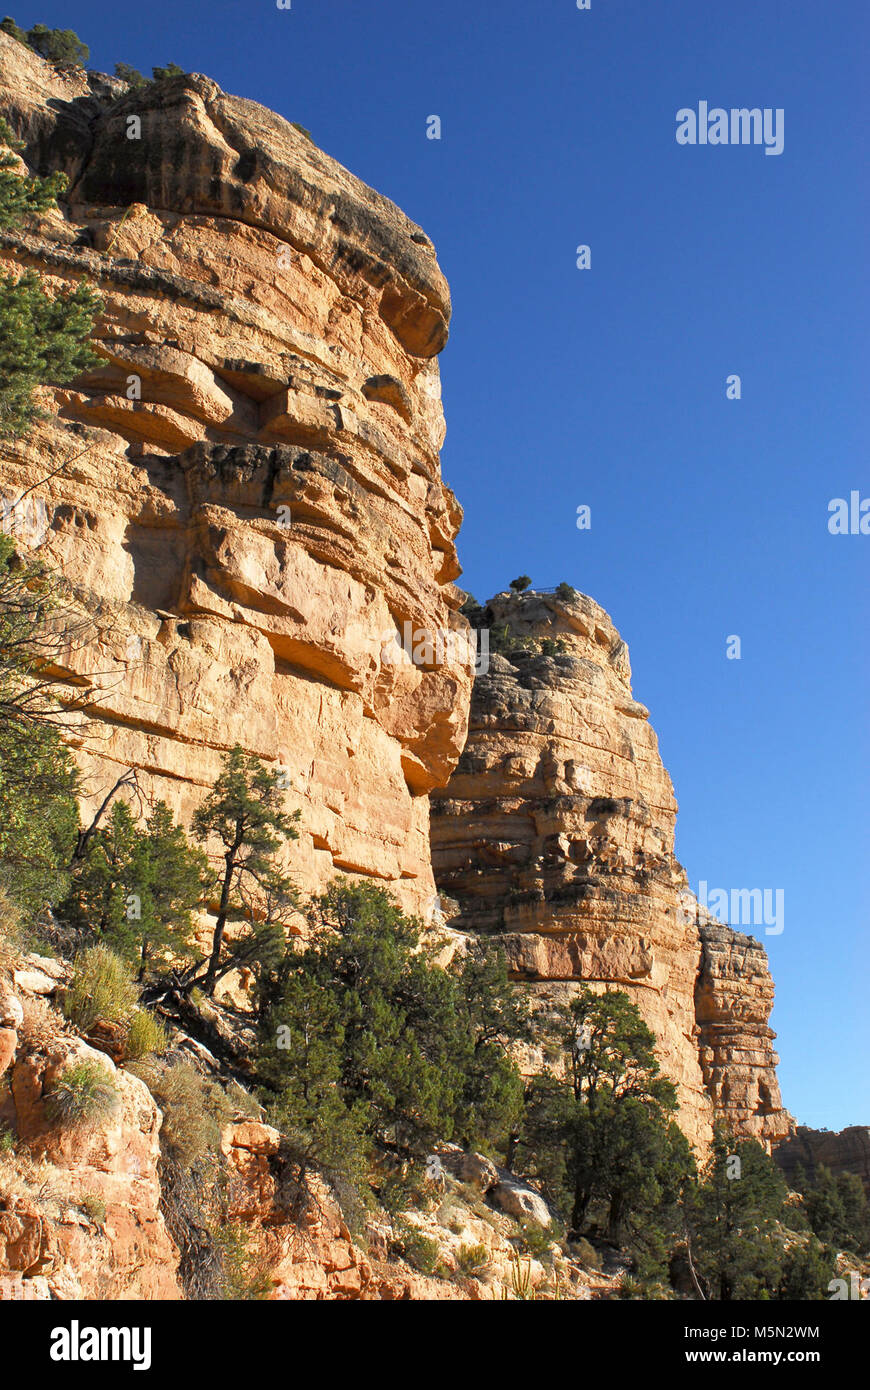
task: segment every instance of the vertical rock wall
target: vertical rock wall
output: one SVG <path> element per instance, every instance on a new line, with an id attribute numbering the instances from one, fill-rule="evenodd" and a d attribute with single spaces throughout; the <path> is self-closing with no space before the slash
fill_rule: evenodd
<path id="1" fill-rule="evenodd" d="M 494 630 L 508 623 L 517 643 L 508 656 L 493 654 L 488 672 L 475 681 L 468 743 L 447 787 L 432 793 L 433 859 L 438 887 L 459 906 L 452 927 L 502 937 L 514 978 L 524 980 L 537 998 L 567 997 L 580 981 L 625 989 L 659 1039 L 661 1067 L 678 1086 L 682 1125 L 691 1139 L 704 1145 L 717 1115 L 730 1121 L 739 1133 L 768 1140 L 789 1130 L 776 1082 L 772 1032 L 767 1025 L 773 991 L 764 951 L 756 942 L 712 921 L 700 926 L 701 910 L 688 892 L 685 873 L 674 857 L 674 827 L 677 805 L 645 707 L 632 698 L 628 650 L 604 610 L 584 595 L 563 602 L 552 594 L 502 594 L 490 601 L 488 618 Z"/>
<path id="2" fill-rule="evenodd" d="M 221 754 L 236 741 L 286 773 L 287 810 L 301 809 L 302 836 L 292 860 L 301 888 L 316 891 L 338 871 L 374 877 L 395 890 L 406 907 L 426 914 L 433 898 L 426 792 L 449 775 L 463 744 L 472 671 L 448 646 L 446 662 L 417 667 L 397 647 L 403 623 L 435 633 L 458 628 L 455 539 L 462 511 L 441 479 L 438 454 L 444 431 L 436 355 L 446 341 L 450 299 L 429 238 L 388 201 L 354 178 L 285 120 L 195 74 L 132 91 L 97 74 L 60 73 L 13 39 L 0 33 L 0 110 L 23 141 L 26 165 L 41 174 L 60 167 L 71 178 L 65 208 L 24 232 L 0 233 L 0 270 L 37 269 L 52 293 L 86 280 L 105 301 L 95 336 L 101 363 L 72 387 L 45 392 L 50 416 L 25 443 L 0 447 L 0 500 L 10 504 L 30 490 L 13 517 L 16 534 L 68 578 L 89 625 L 87 640 L 71 641 L 63 662 L 71 695 L 89 691 L 96 720 L 79 749 L 87 802 L 94 806 L 126 767 L 137 768 L 145 795 L 160 795 L 186 820 L 219 770 Z"/>

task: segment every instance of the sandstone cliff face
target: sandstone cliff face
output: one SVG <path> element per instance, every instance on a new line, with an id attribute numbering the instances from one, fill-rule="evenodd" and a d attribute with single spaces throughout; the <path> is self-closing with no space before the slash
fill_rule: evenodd
<path id="1" fill-rule="evenodd" d="M 416 667 L 397 647 L 403 623 L 434 632 L 458 629 L 454 540 L 462 513 L 440 476 L 438 453 L 444 430 L 436 355 L 446 340 L 450 298 L 428 237 L 390 203 L 351 176 L 285 120 L 195 74 L 130 93 L 114 80 L 59 71 L 0 33 L 0 111 L 25 143 L 24 159 L 37 172 L 63 168 L 71 178 L 65 210 L 26 234 L 0 233 L 0 269 L 37 268 L 52 290 L 88 280 L 105 300 L 95 339 L 103 363 L 71 388 L 45 392 L 51 417 L 25 443 L 0 449 L 0 500 L 10 503 L 32 488 L 12 519 L 17 535 L 69 578 L 91 624 L 86 641 L 71 641 L 63 662 L 72 692 L 90 689 L 97 722 L 79 750 L 90 804 L 96 804 L 124 767 L 136 767 L 145 793 L 162 796 L 185 821 L 218 771 L 222 752 L 236 742 L 286 771 L 287 809 L 303 812 L 292 865 L 303 890 L 320 889 L 336 870 L 382 879 L 408 908 L 427 913 L 433 894 L 428 841 L 428 789 L 447 778 L 464 740 L 471 672 L 466 660 Z"/>
<path id="2" fill-rule="evenodd" d="M 514 974 L 541 1000 L 567 997 L 580 979 L 625 989 L 658 1037 L 662 1069 L 678 1086 L 682 1125 L 692 1141 L 706 1143 L 716 1115 L 728 1119 L 738 1133 L 768 1141 L 787 1132 L 790 1122 L 781 1105 L 767 1020 L 773 996 L 764 950 L 754 941 L 703 917 L 673 852 L 676 802 L 645 707 L 632 698 L 628 652 L 606 613 L 585 595 L 563 602 L 550 594 L 499 595 L 488 604 L 493 625 L 507 624 L 530 648 L 510 657 L 492 655 L 489 672 L 475 681 L 468 743 L 446 788 L 432 793 L 432 858 L 439 888 L 459 905 L 452 928 L 501 936 Z M 541 655 L 540 640 L 559 641 L 562 651 Z"/>
<path id="3" fill-rule="evenodd" d="M 44 391 L 49 416 L 25 442 L 0 447 L 0 503 L 26 497 L 5 524 L 69 579 L 87 628 L 70 636 L 61 669 L 72 697 L 88 692 L 95 719 L 76 741 L 90 807 L 128 767 L 185 822 L 216 776 L 223 752 L 235 742 L 284 770 L 288 809 L 303 813 L 291 867 L 303 892 L 321 889 L 336 870 L 382 880 L 407 908 L 428 916 L 433 894 L 428 793 L 433 791 L 432 830 L 439 887 L 459 902 L 455 928 L 503 935 L 514 975 L 542 999 L 570 994 L 579 979 L 625 987 L 659 1036 L 663 1069 L 677 1082 L 686 1133 L 703 1144 L 716 1113 L 766 1141 L 786 1133 L 767 1018 L 773 993 L 762 948 L 686 907 L 684 873 L 672 855 L 676 802 L 643 706 L 632 698 L 627 650 L 606 614 L 589 599 L 499 596 L 491 608 L 521 636 L 562 638 L 564 653 L 493 659 L 489 674 L 475 682 L 471 732 L 466 741 L 472 672 L 460 646 L 444 645 L 437 659 L 414 665 L 398 644 L 400 630 L 462 633 L 454 543 L 462 511 L 439 475 L 444 426 L 436 355 L 446 340 L 450 300 L 429 239 L 394 206 L 350 175 L 283 119 L 195 74 L 130 93 L 113 78 L 60 72 L 0 33 L 0 110 L 24 142 L 25 163 L 41 174 L 60 167 L 71 179 L 65 207 L 25 232 L 0 232 L 0 272 L 35 267 L 52 290 L 93 282 L 105 301 L 94 343 L 102 363 L 74 385 Z M 362 1266 L 335 1253 L 316 1296 L 330 1296 Z M 0 1018 L 0 1069 L 15 1052 L 14 1031 Z M 256 1168 L 243 1142 L 230 1144 L 229 1161 Z M 326 1217 L 327 1244 L 344 1239 Z M 279 1262 L 299 1263 L 282 1245 Z"/>

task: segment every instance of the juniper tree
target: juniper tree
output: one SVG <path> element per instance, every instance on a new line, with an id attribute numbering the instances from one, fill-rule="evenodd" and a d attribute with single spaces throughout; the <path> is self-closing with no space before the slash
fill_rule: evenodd
<path id="1" fill-rule="evenodd" d="M 150 80 L 134 67 L 124 62 L 117 62 L 114 68 L 114 76 L 125 82 L 133 89 L 141 89 L 150 85 Z"/>
<path id="2" fill-rule="evenodd" d="M 310 1137 L 312 1155 L 321 1163 L 324 1151 L 335 1153 L 342 1143 L 354 1146 L 358 1166 L 366 1150 L 389 1150 L 401 1161 L 418 1161 L 435 1141 L 452 1138 L 498 1146 L 517 1117 L 522 1087 L 517 1067 L 507 1054 L 507 1038 L 523 1033 L 523 1009 L 513 999 L 502 961 L 477 957 L 443 970 L 421 938 L 420 923 L 404 915 L 383 888 L 339 880 L 310 907 L 310 938 L 292 946 L 263 1021 L 258 1069 L 273 1095 L 276 1114 Z"/>
<path id="3" fill-rule="evenodd" d="M 97 360 L 87 343 L 100 302 L 90 287 L 82 282 L 70 291 L 52 297 L 44 291 L 38 272 L 25 270 L 18 278 L 0 275 L 0 436 L 15 437 L 25 434 L 38 414 L 32 396 L 37 387 L 44 384 L 63 384 L 72 379 Z M 37 215 L 51 208 L 68 183 L 65 175 L 56 173 L 47 178 L 26 177 L 17 171 L 18 162 L 12 150 L 18 145 L 6 121 L 0 121 L 0 229 L 20 226 L 29 216 Z"/>
<path id="4" fill-rule="evenodd" d="M 214 786 L 193 817 L 192 834 L 206 844 L 217 841 L 222 848 L 210 856 L 218 868 L 213 887 L 217 910 L 211 952 L 204 974 L 188 979 L 188 988 L 199 983 L 207 994 L 212 994 L 219 978 L 240 964 L 262 962 L 264 957 L 282 949 L 285 926 L 298 900 L 291 878 L 279 867 L 278 856 L 288 842 L 298 838 L 299 811 L 289 815 L 283 809 L 283 774 L 269 769 L 259 759 L 235 745 L 225 757 L 223 769 Z M 223 943 L 229 922 L 238 923 L 242 932 L 227 951 Z"/>
<path id="5" fill-rule="evenodd" d="M 58 913 L 66 923 L 103 941 L 136 969 L 140 982 L 148 974 L 165 968 L 173 961 L 189 961 L 194 912 L 203 894 L 208 866 L 205 854 L 188 844 L 183 828 L 174 824 L 170 809 L 161 801 L 155 805 L 143 826 L 138 825 L 127 803 L 116 802 L 105 825 L 94 832 L 82 857 L 74 864 L 72 888 Z"/>
<path id="6" fill-rule="evenodd" d="M 39 679 L 39 661 L 47 654 L 40 636 L 57 601 L 56 586 L 39 562 L 20 558 L 9 535 L 0 534 L 0 863 L 6 888 L 19 904 L 34 913 L 63 897 L 68 885 L 68 867 L 76 841 L 78 815 L 75 797 L 78 776 L 55 722 L 54 682 Z"/>
<path id="7" fill-rule="evenodd" d="M 156 66 L 152 68 L 153 80 L 157 82 L 163 81 L 170 78 L 187 75 L 184 69 L 172 61 L 164 67 Z"/>
<path id="8" fill-rule="evenodd" d="M 602 1206 L 608 1235 L 619 1240 L 629 1214 L 652 1211 L 661 1202 L 663 1190 L 671 1183 L 676 1165 L 689 1170 L 688 1148 L 680 1143 L 670 1118 L 676 1107 L 675 1087 L 661 1076 L 654 1050 L 655 1038 L 626 994 L 618 990 L 596 995 L 585 987 L 567 1008 L 555 1009 L 551 1026 L 557 1050 L 555 1060 L 530 1082 L 518 1150 L 544 1183 L 553 1202 L 570 1214 L 571 1227 L 578 1233 L 584 1229 L 593 1206 Z"/>
<path id="9" fill-rule="evenodd" d="M 775 1164 L 757 1141 L 733 1139 L 721 1125 L 715 1131 L 711 1152 L 699 1183 L 687 1193 L 685 1204 L 686 1228 L 697 1279 L 705 1298 L 725 1301 L 772 1296 L 782 1277 L 784 1247 L 781 1225 L 785 1217 L 786 1186 Z"/>
<path id="10" fill-rule="evenodd" d="M 805 1210 L 812 1230 L 822 1241 L 834 1244 L 841 1249 L 862 1253 L 870 1248 L 870 1210 L 861 1180 L 856 1174 L 848 1173 L 835 1174 L 826 1166 L 819 1164 L 812 1183 L 797 1184 L 803 1192 Z"/>
<path id="11" fill-rule="evenodd" d="M 26 42 L 32 49 L 54 65 L 66 67 L 84 66 L 88 61 L 90 54 L 88 46 L 82 42 L 72 30 L 52 28 L 40 23 L 31 27 L 26 34 Z"/>

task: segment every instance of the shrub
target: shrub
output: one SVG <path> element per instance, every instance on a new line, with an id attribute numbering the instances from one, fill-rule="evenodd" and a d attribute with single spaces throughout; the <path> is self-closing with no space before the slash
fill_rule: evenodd
<path id="1" fill-rule="evenodd" d="M 510 582 L 510 588 L 516 593 L 521 593 L 530 588 L 532 581 L 528 575 L 521 575 Z"/>
<path id="2" fill-rule="evenodd" d="M 193 927 L 191 913 L 203 893 L 208 863 L 204 854 L 190 846 L 181 827 L 175 825 L 168 807 L 161 801 L 155 805 L 144 826 L 137 823 L 127 803 L 117 801 L 105 822 L 89 836 L 85 850 L 80 850 L 74 867 L 70 892 L 58 910 L 64 924 L 98 939 L 129 961 L 139 980 L 188 954 Z"/>
<path id="3" fill-rule="evenodd" d="M 203 1076 L 191 1062 L 182 1061 L 166 1066 L 152 1060 L 139 1063 L 130 1069 L 145 1082 L 163 1112 L 163 1122 L 160 1135 L 161 1146 L 166 1157 L 179 1168 L 186 1169 L 212 1160 L 219 1149 L 221 1129 L 233 1119 L 233 1108 L 222 1090 Z"/>
<path id="4" fill-rule="evenodd" d="M 555 593 L 557 598 L 564 602 L 569 602 L 577 598 L 577 591 L 570 585 L 563 580 L 557 587 Z"/>
<path id="5" fill-rule="evenodd" d="M 63 1002 L 64 1014 L 74 1025 L 85 1032 L 91 1029 L 98 1021 L 125 1025 L 131 1020 L 138 1001 L 138 992 L 129 969 L 121 958 L 104 946 L 98 945 L 86 950 L 77 958 L 73 978 Z"/>
<path id="6" fill-rule="evenodd" d="M 11 1152 L 15 1149 L 15 1137 L 11 1130 L 5 1125 L 0 1127 L 0 1153 Z"/>
<path id="7" fill-rule="evenodd" d="M 16 959 L 23 946 L 21 921 L 18 909 L 4 888 L 0 887 L 0 966 L 10 966 Z"/>
<path id="8" fill-rule="evenodd" d="M 439 1265 L 439 1248 L 437 1242 L 424 1234 L 408 1222 L 400 1221 L 397 1226 L 392 1249 L 422 1274 L 429 1276 L 434 1275 Z"/>
<path id="9" fill-rule="evenodd" d="M 111 1119 L 119 1108 L 119 1097 L 113 1079 L 99 1063 L 85 1060 L 68 1067 L 54 1083 L 46 1099 L 46 1109 L 52 1123 L 69 1128 L 84 1128 L 95 1127 Z"/>
<path id="10" fill-rule="evenodd" d="M 93 1224 L 100 1226 L 105 1222 L 107 1212 L 104 1200 L 97 1193 L 85 1193 L 81 1198 L 79 1204 L 80 1209 Z"/>
<path id="11" fill-rule="evenodd" d="M 150 1055 L 165 1053 L 169 1040 L 168 1033 L 163 1024 L 146 1009 L 140 1007 L 132 1016 L 128 1029 L 125 1047 L 125 1055 L 130 1060 L 138 1060 Z"/>
<path id="12" fill-rule="evenodd" d="M 338 881 L 312 906 L 311 935 L 302 950 L 291 948 L 262 1026 L 259 1073 L 273 1088 L 293 1127 L 320 1137 L 312 1152 L 351 1143 L 354 1135 L 397 1153 L 401 1160 L 421 1160 L 435 1142 L 456 1136 L 467 1148 L 478 1142 L 497 1144 L 518 1116 L 522 1101 L 522 1080 L 505 1047 L 521 1026 L 521 1010 L 501 955 L 473 950 L 444 970 L 421 939 L 420 923 L 404 916 L 386 892 L 376 886 Z"/>
<path id="13" fill-rule="evenodd" d="M 264 1300 L 272 1288 L 271 1268 L 266 1258 L 257 1253 L 253 1245 L 250 1232 L 240 1223 L 230 1223 L 212 1228 L 212 1233 L 220 1258 L 220 1272 L 218 1276 L 221 1288 L 220 1297 L 226 1300 L 239 1301 Z"/>
<path id="14" fill-rule="evenodd" d="M 533 1221 L 520 1221 L 520 1242 L 525 1253 L 535 1258 L 540 1259 L 551 1254 L 553 1245 L 560 1237 L 561 1233 L 551 1225 L 543 1228 Z"/>
<path id="15" fill-rule="evenodd" d="M 599 1272 L 602 1267 L 602 1260 L 599 1253 L 586 1238 L 582 1237 L 577 1240 L 571 1242 L 571 1252 L 574 1257 L 585 1269 Z"/>
<path id="16" fill-rule="evenodd" d="M 830 1282 L 837 1275 L 837 1263 L 834 1249 L 824 1246 L 811 1236 L 806 1243 L 792 1246 L 784 1255 L 782 1273 L 776 1297 L 782 1301 L 819 1301 L 827 1298 Z"/>
<path id="17" fill-rule="evenodd" d="M 115 63 L 114 75 L 121 80 L 125 82 L 133 89 L 140 89 L 150 85 L 150 80 L 135 68 L 128 64 L 121 62 Z"/>
<path id="18" fill-rule="evenodd" d="M 484 1244 L 476 1244 L 472 1245 L 462 1245 L 456 1255 L 458 1267 L 463 1274 L 470 1276 L 482 1273 L 489 1266 L 489 1252 Z"/>
<path id="19" fill-rule="evenodd" d="M 0 435 L 15 438 L 25 435 L 39 414 L 33 398 L 34 389 L 44 384 L 65 384 L 98 360 L 86 343 L 100 306 L 97 296 L 85 283 L 53 299 L 44 292 L 38 273 L 26 270 L 19 278 L 0 276 L 0 369 L 3 375 L 0 390 Z M 0 227 L 19 223 L 25 213 L 40 211 L 39 201 L 30 194 L 33 183 L 9 175 L 8 166 L 0 171 L 1 181 L 22 185 L 19 198 L 12 200 L 5 197 L 6 187 L 0 188 Z"/>
<path id="20" fill-rule="evenodd" d="M 27 37 L 25 31 L 19 27 L 12 17 L 7 16 L 0 23 L 0 30 L 25 45 L 27 45 Z"/>
<path id="21" fill-rule="evenodd" d="M 152 72 L 154 81 L 159 82 L 171 78 L 186 75 L 185 70 L 177 64 L 171 62 L 164 67 L 153 67 Z"/>

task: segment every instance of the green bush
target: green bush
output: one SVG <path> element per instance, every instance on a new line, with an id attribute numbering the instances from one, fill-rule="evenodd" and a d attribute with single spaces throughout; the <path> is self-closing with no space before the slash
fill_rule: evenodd
<path id="1" fill-rule="evenodd" d="M 120 1103 L 116 1087 L 111 1077 L 99 1063 L 87 1060 L 78 1062 L 67 1068 L 53 1084 L 46 1098 L 46 1110 L 52 1123 L 68 1128 L 84 1128 L 95 1127 L 111 1119 L 117 1111 Z"/>
<path id="2" fill-rule="evenodd" d="M 0 30 L 15 39 L 22 44 L 27 45 L 27 34 L 17 24 L 11 17 L 7 16 L 0 23 Z"/>
<path id="3" fill-rule="evenodd" d="M 51 578 L 38 560 L 21 558 L 10 535 L 0 537 L 0 878 L 14 908 L 29 925 L 38 919 L 47 904 L 55 904 L 69 888 L 68 866 L 75 846 L 79 819 L 75 795 L 77 776 L 72 759 L 54 723 L 55 713 L 50 682 L 35 692 L 39 664 L 54 664 L 58 657 L 57 619 L 63 615 L 59 582 Z M 3 414 L 3 384 L 0 370 L 0 422 Z M 2 355 L 3 326 L 0 321 L 0 359 Z M 2 926 L 10 926 L 7 913 Z M 4 296 L 0 279 L 0 301 Z"/>
<path id="4" fill-rule="evenodd" d="M 208 867 L 206 855 L 190 846 L 182 827 L 175 825 L 167 805 L 160 800 L 152 809 L 144 825 L 138 824 L 126 802 L 117 801 L 105 821 L 90 835 L 73 868 L 70 890 L 57 912 L 63 923 L 90 937 L 95 936 L 130 963 L 140 981 L 190 954 L 193 907 L 202 899 Z"/>
<path id="5" fill-rule="evenodd" d="M 838 1274 L 835 1250 L 822 1246 L 818 1240 L 811 1237 L 805 1243 L 793 1245 L 784 1255 L 780 1283 L 775 1297 L 785 1301 L 820 1301 L 828 1297 L 829 1283 Z"/>
<path id="6" fill-rule="evenodd" d="M 403 1221 L 398 1223 L 393 1244 L 394 1253 L 398 1254 L 408 1263 L 424 1275 L 433 1276 L 439 1268 L 439 1248 L 437 1242 L 424 1234 L 408 1222 Z"/>
<path id="7" fill-rule="evenodd" d="M 165 1052 L 168 1046 L 169 1040 L 167 1031 L 163 1024 L 146 1009 L 140 1007 L 133 1015 L 130 1021 L 125 1044 L 125 1055 L 128 1060 L 139 1060 L 147 1056 Z"/>
<path id="8" fill-rule="evenodd" d="M 445 970 L 436 963 L 433 950 L 422 943 L 420 923 L 404 916 L 388 894 L 376 886 L 338 880 L 313 906 L 310 937 L 301 949 L 291 944 L 263 1021 L 258 1073 L 270 1085 L 295 1129 L 311 1132 L 334 1150 L 344 1128 L 347 1147 L 353 1140 L 393 1151 L 405 1162 L 420 1161 L 437 1141 L 456 1137 L 465 1147 L 499 1142 L 519 1115 L 523 1084 L 506 1044 L 522 1028 L 523 1004 L 508 981 L 503 955 L 473 949 Z M 328 1134 L 323 1126 L 326 1114 L 331 1117 Z"/>
<path id="9" fill-rule="evenodd" d="M 524 1220 L 520 1222 L 521 1231 L 520 1240 L 524 1252 L 540 1260 L 552 1254 L 552 1245 L 559 1240 L 562 1233 L 552 1225 L 544 1228 L 531 1221 Z"/>
<path id="10" fill-rule="evenodd" d="M 84 282 L 62 295 L 47 296 L 36 271 L 25 271 L 18 277 L 0 277 L 0 436 L 18 437 L 26 433 L 38 414 L 33 398 L 34 389 L 43 384 L 65 384 L 98 360 L 87 344 L 101 300 Z M 0 228 L 18 227 L 28 215 L 41 213 L 53 205 L 68 183 L 65 174 L 55 174 L 46 179 L 21 177 L 16 159 L 8 148 L 0 151 Z M 0 128 L 0 145 L 16 145 L 5 121 Z"/>
<path id="11" fill-rule="evenodd" d="M 141 89 L 150 85 L 150 80 L 135 68 L 128 64 L 121 62 L 115 63 L 114 75 L 121 80 L 125 82 L 133 89 Z"/>
<path id="12" fill-rule="evenodd" d="M 563 580 L 557 587 L 555 592 L 558 599 L 564 602 L 569 602 L 577 598 L 577 591 L 570 585 Z"/>
<path id="13" fill-rule="evenodd" d="M 521 593 L 530 588 L 532 581 L 528 575 L 521 575 L 510 582 L 510 588 L 516 593 Z"/>
<path id="14" fill-rule="evenodd" d="M 457 1263 L 460 1271 L 464 1274 L 470 1276 L 481 1274 L 490 1265 L 489 1253 L 485 1245 L 481 1244 L 462 1245 L 456 1255 Z"/>
<path id="15" fill-rule="evenodd" d="M 273 1280 L 268 1262 L 254 1250 L 250 1231 L 240 1223 L 229 1223 L 211 1228 L 211 1232 L 220 1257 L 220 1269 L 219 1278 L 221 1299 L 233 1301 L 256 1301 L 265 1299 L 273 1286 Z"/>
<path id="16" fill-rule="evenodd" d="M 206 1164 L 214 1159 L 219 1149 L 221 1129 L 233 1119 L 234 1110 L 221 1088 L 204 1077 L 191 1062 L 182 1061 L 166 1066 L 150 1058 L 130 1068 L 149 1088 L 164 1114 L 160 1137 L 161 1147 L 167 1159 L 181 1169 L 188 1170 L 196 1164 Z"/>
<path id="17" fill-rule="evenodd" d="M 103 1199 L 97 1193 L 85 1193 L 81 1198 L 79 1204 L 80 1209 L 93 1224 L 100 1226 L 105 1222 L 107 1212 L 106 1205 Z"/>
<path id="18" fill-rule="evenodd" d="M 811 1185 L 804 1180 L 799 1185 L 804 1194 L 804 1206 L 811 1229 L 819 1239 L 840 1249 L 858 1253 L 870 1248 L 870 1208 L 860 1179 L 856 1174 L 848 1173 L 835 1174 L 823 1165 L 819 1165 Z"/>
<path id="19" fill-rule="evenodd" d="M 63 1001 L 64 1015 L 78 1028 L 87 1033 L 97 1022 L 126 1025 L 132 1020 L 138 1001 L 138 991 L 128 966 L 120 957 L 103 945 L 97 945 L 82 952 L 76 960 L 73 978 Z"/>

